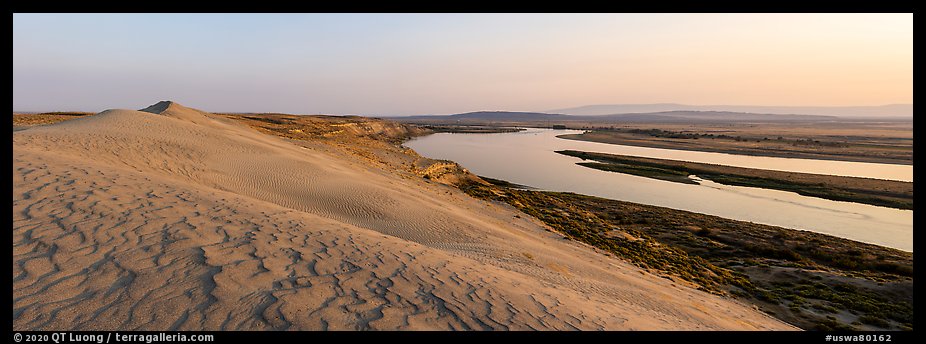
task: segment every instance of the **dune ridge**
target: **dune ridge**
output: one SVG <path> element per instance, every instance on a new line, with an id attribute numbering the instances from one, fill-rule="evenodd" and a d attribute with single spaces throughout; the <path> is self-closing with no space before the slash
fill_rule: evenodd
<path id="1" fill-rule="evenodd" d="M 13 137 L 13 328 L 41 330 L 193 330 L 456 329 L 495 330 L 534 329 L 739 330 L 796 329 L 746 305 L 650 273 L 563 238 L 508 207 L 473 199 L 453 188 L 416 179 L 403 178 L 365 166 L 361 161 L 260 133 L 221 117 L 165 100 L 142 110 L 108 110 L 92 116 L 16 131 Z"/>

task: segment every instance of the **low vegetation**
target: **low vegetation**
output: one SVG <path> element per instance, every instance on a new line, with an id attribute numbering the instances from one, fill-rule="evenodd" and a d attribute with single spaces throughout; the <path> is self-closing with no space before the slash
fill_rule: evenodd
<path id="1" fill-rule="evenodd" d="M 25 127 L 39 125 L 51 124 L 73 119 L 88 116 L 94 114 L 87 112 L 48 112 L 44 113 L 13 113 L 13 127 Z"/>
<path id="2" fill-rule="evenodd" d="M 417 127 L 435 132 L 460 133 L 505 133 L 523 131 L 523 128 L 501 127 L 470 125 L 434 125 L 424 124 L 422 125 L 417 125 Z"/>
<path id="3" fill-rule="evenodd" d="M 557 137 L 568 139 L 625 145 L 672 149 L 715 152 L 745 155 L 852 161 L 900 164 L 913 164 L 912 122 L 890 122 L 761 123 L 626 123 L 608 126 L 593 125 L 576 128 L 587 130 L 580 134 L 565 134 Z"/>
<path id="4" fill-rule="evenodd" d="M 355 141 L 360 138 L 370 141 L 380 141 L 392 144 L 399 144 L 413 137 L 433 133 L 429 130 L 371 118 L 355 116 L 299 115 L 272 113 L 248 114 L 225 114 L 217 113 L 217 115 L 240 121 L 263 132 L 292 139 L 303 140 L 330 141 Z"/>
<path id="5" fill-rule="evenodd" d="M 911 253 L 819 234 L 720 218 L 713 216 L 569 193 L 524 190 L 502 186 L 471 183 L 459 187 L 474 197 L 507 203 L 542 221 L 567 239 L 579 241 L 648 269 L 692 284 L 705 291 L 738 297 L 783 320 L 805 329 L 835 330 L 842 329 L 913 329 L 912 287 L 913 263 Z"/>
<path id="6" fill-rule="evenodd" d="M 509 204 L 538 219 L 567 239 L 581 242 L 681 283 L 687 283 L 709 292 L 734 296 L 751 303 L 778 318 L 805 329 L 842 330 L 913 330 L 913 259 L 910 253 L 814 233 L 725 219 L 719 217 L 569 193 L 534 191 L 525 186 L 489 178 L 479 178 L 452 162 L 427 159 L 400 145 L 404 140 L 433 131 L 370 118 L 325 116 L 298 116 L 279 114 L 226 114 L 221 116 L 244 123 L 261 132 L 343 151 L 368 160 L 372 166 L 456 186 L 474 197 Z M 88 114 L 14 114 L 14 126 L 44 124 L 81 117 Z M 648 170 L 635 163 L 626 163 L 625 169 Z M 522 253 L 532 260 L 530 253 Z"/>
<path id="7" fill-rule="evenodd" d="M 805 138 L 786 138 L 779 136 L 771 138 L 767 136 L 759 137 L 753 137 L 738 135 L 734 136 L 732 135 L 694 132 L 664 130 L 660 129 L 645 129 L 631 128 L 629 129 L 605 129 L 603 130 L 622 131 L 635 134 L 646 135 L 657 138 L 688 139 L 696 140 L 701 138 L 708 139 L 732 140 L 738 142 L 760 142 L 773 140 L 777 143 L 785 143 L 794 146 L 816 146 L 839 147 L 849 147 L 849 143 L 834 141 L 821 141 L 817 139 Z"/>
<path id="8" fill-rule="evenodd" d="M 802 195 L 840 201 L 852 202 L 903 209 L 913 209 L 913 183 L 865 178 L 847 177 L 744 168 L 673 160 L 636 157 L 622 155 L 565 150 L 558 153 L 596 162 L 578 162 L 583 166 L 608 171 L 637 175 L 651 178 L 684 183 L 696 183 L 686 176 L 693 175 L 719 183 L 729 185 L 765 188 L 794 192 Z"/>
<path id="9" fill-rule="evenodd" d="M 689 173 L 685 171 L 649 166 L 611 162 L 607 163 L 595 162 L 579 162 L 578 165 L 605 171 L 615 172 L 642 176 L 651 178 L 687 184 L 697 184 L 697 182 L 689 178 Z"/>

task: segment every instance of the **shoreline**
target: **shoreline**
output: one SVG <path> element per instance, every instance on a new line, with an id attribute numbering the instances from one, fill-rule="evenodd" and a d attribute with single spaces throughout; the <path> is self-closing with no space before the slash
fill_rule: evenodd
<path id="1" fill-rule="evenodd" d="M 701 213 L 572 193 L 526 189 L 509 181 L 487 178 L 490 184 L 468 183 L 454 185 L 471 196 L 511 206 L 541 221 L 568 240 L 580 241 L 603 254 L 615 256 L 679 282 L 690 283 L 707 292 L 721 294 L 753 306 L 774 317 L 806 330 L 912 330 L 912 252 L 809 231 L 735 220 Z"/>
<path id="2" fill-rule="evenodd" d="M 615 140 L 597 140 L 581 137 L 582 134 L 562 134 L 555 137 L 562 139 L 618 145 L 666 149 L 701 152 L 721 153 L 735 155 L 802 159 L 870 163 L 876 163 L 896 165 L 913 165 L 913 161 L 872 157 L 831 155 L 808 153 L 763 151 L 728 149 L 704 147 L 693 148 L 675 143 L 663 141 L 638 141 L 614 139 Z"/>
<path id="3" fill-rule="evenodd" d="M 910 252 L 819 233 L 741 221 L 687 211 L 566 192 L 525 190 L 508 187 L 511 182 L 494 180 L 490 186 L 472 183 L 459 186 L 461 190 L 474 197 L 506 204 L 540 220 L 567 239 L 582 242 L 607 255 L 614 255 L 646 269 L 656 271 L 670 279 L 691 283 L 704 291 L 728 296 L 751 305 L 774 317 L 806 330 L 857 330 L 890 329 L 912 330 L 913 258 Z"/>
<path id="4" fill-rule="evenodd" d="M 329 154 L 350 156 L 351 165 L 384 172 L 405 179 L 425 178 L 424 185 L 444 184 L 454 187 L 461 196 L 506 204 L 508 221 L 530 221 L 544 224 L 560 238 L 582 243 L 581 256 L 603 254 L 634 265 L 677 284 L 701 290 L 734 302 L 753 305 L 770 316 L 806 329 L 835 330 L 912 329 L 912 302 L 906 302 L 907 294 L 912 300 L 912 253 L 816 233 L 763 225 L 667 208 L 568 193 L 521 190 L 523 186 L 489 178 L 487 183 L 451 161 L 439 161 L 422 157 L 400 144 L 426 132 L 398 124 L 342 118 L 337 119 L 278 115 L 260 116 L 219 115 L 213 117 L 239 121 L 259 133 L 311 143 Z M 528 250 L 523 254 L 528 261 L 547 259 L 542 253 Z M 539 226 L 535 234 L 545 235 Z M 499 187 L 489 182 L 510 186 Z"/>
<path id="5" fill-rule="evenodd" d="M 14 133 L 13 252 L 14 328 L 88 329 L 157 328 L 253 330 L 415 330 L 438 329 L 485 330 L 695 330 L 796 329 L 737 301 L 670 281 L 548 231 L 542 222 L 517 211 L 470 197 L 445 182 L 470 176 L 477 182 L 486 183 L 450 162 L 423 158 L 398 144 L 418 131 L 389 122 L 355 117 L 222 116 L 163 101 L 142 110 L 109 110 L 83 120 Z M 104 307 L 106 322 L 95 322 L 93 309 Z"/>
<path id="6" fill-rule="evenodd" d="M 475 125 L 471 126 L 463 125 L 429 125 L 422 124 L 414 126 L 423 129 L 433 131 L 433 133 L 465 133 L 480 134 L 503 133 L 508 133 L 517 132 L 525 130 L 524 128 L 516 127 L 503 127 L 481 126 Z"/>
<path id="7" fill-rule="evenodd" d="M 666 159 L 630 156 L 626 155 L 569 150 L 562 150 L 555 153 L 583 159 L 575 164 L 586 167 L 605 171 L 635 175 L 649 178 L 682 183 L 695 184 L 688 176 L 692 174 L 725 185 L 752 187 L 793 192 L 801 195 L 837 201 L 844 201 L 913 211 L 913 182 L 908 182 L 856 177 L 839 176 L 749 168 Z M 584 162 L 589 159 L 596 162 Z"/>

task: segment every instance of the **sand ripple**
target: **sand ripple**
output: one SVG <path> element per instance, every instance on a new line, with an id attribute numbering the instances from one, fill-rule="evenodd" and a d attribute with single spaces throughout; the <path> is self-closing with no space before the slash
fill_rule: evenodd
<path id="1" fill-rule="evenodd" d="M 13 329 L 58 330 L 137 330 L 258 329 L 293 330 L 352 329 L 790 329 L 786 325 L 741 304 L 680 285 L 558 237 L 531 220 L 514 218 L 514 210 L 473 199 L 447 187 L 370 171 L 346 157 L 299 147 L 172 103 L 146 111 L 112 110 L 85 118 L 14 132 L 13 166 Z"/>

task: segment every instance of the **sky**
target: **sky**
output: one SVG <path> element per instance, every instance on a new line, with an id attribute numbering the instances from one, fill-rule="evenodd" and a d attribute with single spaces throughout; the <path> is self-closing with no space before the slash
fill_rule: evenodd
<path id="1" fill-rule="evenodd" d="M 139 109 L 164 99 L 212 112 L 279 112 L 305 114 L 357 114 L 382 116 L 457 113 L 482 110 L 537 111 L 596 104 L 663 103 L 792 106 L 864 106 L 913 102 L 913 15 L 908 14 L 13 14 L 13 111 L 100 111 L 111 108 Z"/>

